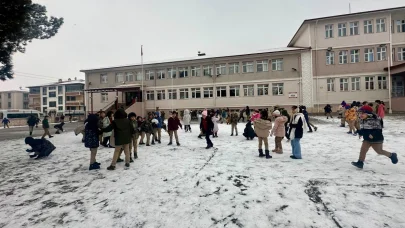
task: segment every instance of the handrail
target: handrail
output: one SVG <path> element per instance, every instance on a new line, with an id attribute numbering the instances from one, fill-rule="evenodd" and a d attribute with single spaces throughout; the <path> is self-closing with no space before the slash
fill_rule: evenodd
<path id="1" fill-rule="evenodd" d="M 113 101 L 109 103 L 109 104 L 102 108 L 103 111 L 105 111 L 113 105 L 116 101 L 116 100 Z"/>

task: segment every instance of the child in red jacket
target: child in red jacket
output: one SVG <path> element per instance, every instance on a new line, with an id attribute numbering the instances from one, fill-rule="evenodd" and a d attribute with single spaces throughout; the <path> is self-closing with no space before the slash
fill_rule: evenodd
<path id="1" fill-rule="evenodd" d="M 173 111 L 171 117 L 169 117 L 168 122 L 168 128 L 170 139 L 170 141 L 168 145 L 172 145 L 173 134 L 174 134 L 176 141 L 177 146 L 181 146 L 180 145 L 178 137 L 177 131 L 179 127 L 182 129 L 182 126 L 179 119 L 177 115 L 177 112 Z"/>

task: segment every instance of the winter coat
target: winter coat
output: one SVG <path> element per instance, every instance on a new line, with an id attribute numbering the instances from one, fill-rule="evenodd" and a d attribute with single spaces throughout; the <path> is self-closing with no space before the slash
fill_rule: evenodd
<path id="1" fill-rule="evenodd" d="M 39 121 L 38 120 L 35 116 L 32 116 L 28 118 L 27 122 L 28 126 L 33 126 L 37 125 Z"/>
<path id="2" fill-rule="evenodd" d="M 140 127 L 141 128 L 141 132 L 148 133 L 146 134 L 151 134 L 153 133 L 153 129 L 151 120 L 146 120 L 144 121 L 143 121 Z"/>
<path id="3" fill-rule="evenodd" d="M 379 104 L 378 106 L 378 110 L 377 113 L 378 117 L 382 118 L 382 120 L 385 116 L 385 106 L 383 104 Z"/>
<path id="4" fill-rule="evenodd" d="M 6 118 L 5 117 L 2 121 L 3 124 L 9 124 L 10 122 L 10 120 Z"/>
<path id="5" fill-rule="evenodd" d="M 113 130 L 114 130 L 115 146 L 119 146 L 131 143 L 131 138 L 135 131 L 131 122 L 128 118 L 127 120 L 127 115 L 123 109 L 118 109 L 116 113 L 114 115 L 115 120 L 113 120 L 111 124 L 106 128 L 103 128 L 103 132 L 109 132 Z"/>
<path id="6" fill-rule="evenodd" d="M 368 114 L 368 117 L 365 119 L 361 119 L 360 122 L 360 129 L 358 132 L 360 136 L 363 136 L 364 141 L 371 143 L 383 143 L 384 139 L 383 133 L 382 132 L 381 119 L 376 116 L 378 115 L 372 114 Z"/>
<path id="7" fill-rule="evenodd" d="M 213 133 L 214 127 L 214 123 L 213 123 L 211 118 L 209 117 L 204 118 L 206 119 L 202 118 L 201 117 L 200 128 L 203 134 L 206 134 L 211 135 Z M 206 121 L 206 127 L 204 127 L 204 121 Z"/>
<path id="8" fill-rule="evenodd" d="M 158 125 L 157 123 L 157 128 L 160 129 L 162 128 L 163 124 L 163 120 L 161 116 L 161 113 L 157 111 L 156 113 L 155 111 L 155 115 L 157 115 Z"/>
<path id="9" fill-rule="evenodd" d="M 330 105 L 327 105 L 324 107 L 325 113 L 331 113 L 332 111 L 332 109 Z"/>
<path id="10" fill-rule="evenodd" d="M 252 138 L 252 140 L 255 136 L 256 137 L 255 131 L 254 131 L 252 127 L 252 123 L 249 121 L 248 121 L 244 130 L 243 136 L 247 138 Z"/>
<path id="11" fill-rule="evenodd" d="M 49 124 L 49 123 L 48 119 L 44 119 L 42 122 L 43 128 L 46 129 L 50 127 Z"/>
<path id="12" fill-rule="evenodd" d="M 302 113 L 297 113 L 293 115 L 292 118 L 290 125 L 289 134 L 290 139 L 301 138 L 303 137 L 303 133 L 307 126 L 304 114 Z"/>
<path id="13" fill-rule="evenodd" d="M 191 120 L 191 116 L 189 110 L 187 109 L 185 110 L 184 111 L 183 120 L 183 124 L 186 125 L 190 125 Z"/>
<path id="14" fill-rule="evenodd" d="M 272 129 L 271 134 L 276 136 L 277 137 L 284 137 L 285 135 L 285 124 L 288 120 L 288 118 L 284 116 L 280 116 L 276 118 L 275 121 L 274 125 Z"/>
<path id="15" fill-rule="evenodd" d="M 230 122 L 232 125 L 236 125 L 238 122 L 238 118 L 239 120 L 238 115 L 237 113 L 232 113 L 230 117 Z"/>
<path id="16" fill-rule="evenodd" d="M 180 122 L 179 118 L 175 117 L 177 118 L 170 117 L 168 120 L 168 131 L 174 131 L 178 130 L 179 126 L 182 127 L 181 123 Z"/>
<path id="17" fill-rule="evenodd" d="M 228 115 L 228 114 L 225 110 L 223 111 L 222 112 L 221 117 L 224 119 L 226 119 Z"/>
<path id="18" fill-rule="evenodd" d="M 345 116 L 346 120 L 353 121 L 357 119 L 356 110 L 355 108 L 350 108 L 350 109 L 346 111 Z"/>
<path id="19" fill-rule="evenodd" d="M 108 117 L 104 117 L 102 120 L 102 128 L 104 128 L 108 127 L 111 123 L 109 118 Z M 110 137 L 112 135 L 112 131 L 110 132 L 105 132 L 103 133 L 103 137 Z"/>
<path id="20" fill-rule="evenodd" d="M 99 118 L 94 114 L 90 114 L 87 119 L 86 122 L 87 122 L 84 128 L 84 139 L 85 147 L 88 148 L 98 148 L 99 146 L 99 136 L 102 132 L 98 129 L 102 127 L 102 123 L 100 123 Z"/>
<path id="21" fill-rule="evenodd" d="M 272 124 L 270 120 L 258 119 L 257 118 L 254 122 L 254 130 L 258 138 L 259 137 L 266 138 L 269 136 L 270 132 L 269 132 L 272 128 Z"/>
<path id="22" fill-rule="evenodd" d="M 213 116 L 211 119 L 214 125 L 213 132 L 214 130 L 214 134 L 215 133 L 219 131 L 218 121 L 221 119 L 219 117 Z"/>
<path id="23" fill-rule="evenodd" d="M 25 143 L 31 146 L 32 148 L 31 150 L 27 150 L 27 152 L 37 152 L 38 154 L 38 158 L 49 156 L 56 148 L 52 143 L 45 139 L 35 139 L 31 137 L 27 137 L 26 139 L 25 137 Z"/>
<path id="24" fill-rule="evenodd" d="M 132 135 L 139 134 L 140 133 L 139 129 L 138 122 L 137 120 L 132 121 L 130 120 L 131 123 L 134 129 L 134 134 Z"/>
<path id="25" fill-rule="evenodd" d="M 252 115 L 250 119 L 252 122 L 253 122 L 258 119 L 260 119 L 261 116 L 260 113 L 256 113 L 252 114 Z"/>

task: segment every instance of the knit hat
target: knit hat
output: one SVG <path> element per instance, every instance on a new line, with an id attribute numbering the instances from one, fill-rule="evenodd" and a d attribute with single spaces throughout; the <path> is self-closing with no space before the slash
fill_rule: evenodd
<path id="1" fill-rule="evenodd" d="M 342 101 L 341 105 L 344 106 L 346 106 L 346 102 L 344 101 Z"/>
<path id="2" fill-rule="evenodd" d="M 204 110 L 202 113 L 203 116 L 207 116 L 207 110 Z"/>
<path id="3" fill-rule="evenodd" d="M 367 105 L 364 106 L 359 109 L 359 112 L 370 114 L 374 113 L 373 112 L 373 108 Z"/>
<path id="4" fill-rule="evenodd" d="M 273 115 L 279 116 L 280 115 L 280 111 L 279 110 L 275 110 L 273 113 Z"/>

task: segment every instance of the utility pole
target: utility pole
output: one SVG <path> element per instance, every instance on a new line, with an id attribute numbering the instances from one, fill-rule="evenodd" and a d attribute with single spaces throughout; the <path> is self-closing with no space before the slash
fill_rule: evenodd
<path id="1" fill-rule="evenodd" d="M 349 1 L 349 12 L 351 15 L 351 3 Z"/>

